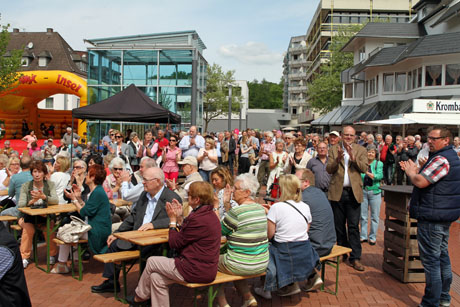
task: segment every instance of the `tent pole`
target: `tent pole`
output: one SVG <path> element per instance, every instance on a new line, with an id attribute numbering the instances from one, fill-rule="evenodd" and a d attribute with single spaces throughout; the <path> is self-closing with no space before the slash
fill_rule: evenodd
<path id="1" fill-rule="evenodd" d="M 98 134 L 96 148 L 99 153 L 99 144 L 101 136 L 101 122 L 99 119 L 98 128 Z"/>
<path id="2" fill-rule="evenodd" d="M 74 126 L 74 118 L 72 113 L 72 123 L 71 138 L 70 143 L 71 141 L 70 148 L 70 169 L 74 168 L 73 167 L 72 150 L 73 152 L 73 142 Z"/>

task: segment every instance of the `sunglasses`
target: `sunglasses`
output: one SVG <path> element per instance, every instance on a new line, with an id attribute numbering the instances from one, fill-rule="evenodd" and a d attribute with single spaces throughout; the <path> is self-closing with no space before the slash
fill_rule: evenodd
<path id="1" fill-rule="evenodd" d="M 116 136 L 114 137 L 116 138 L 121 138 L 123 137 L 118 135 Z"/>
<path id="2" fill-rule="evenodd" d="M 117 171 L 121 171 L 124 169 L 122 168 L 113 168 L 113 170 Z"/>
<path id="3" fill-rule="evenodd" d="M 174 139 L 170 139 L 170 142 L 176 142 L 176 140 Z"/>

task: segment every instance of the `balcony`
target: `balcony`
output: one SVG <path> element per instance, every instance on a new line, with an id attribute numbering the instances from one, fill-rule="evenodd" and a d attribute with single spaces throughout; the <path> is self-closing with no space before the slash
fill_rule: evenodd
<path id="1" fill-rule="evenodd" d="M 306 72 L 296 72 L 294 73 L 289 73 L 288 76 L 289 79 L 298 79 L 306 77 Z"/>
<path id="2" fill-rule="evenodd" d="M 307 86 L 289 86 L 288 89 L 289 92 L 303 92 L 307 91 Z"/>

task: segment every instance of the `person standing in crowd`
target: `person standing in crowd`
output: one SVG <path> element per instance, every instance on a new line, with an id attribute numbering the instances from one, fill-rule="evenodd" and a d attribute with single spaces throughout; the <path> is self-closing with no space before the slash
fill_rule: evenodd
<path id="1" fill-rule="evenodd" d="M 189 156 L 177 163 L 182 166 L 183 172 L 186 178 L 183 184 L 179 187 L 177 182 L 174 181 L 167 178 L 166 183 L 167 187 L 179 195 L 183 201 L 186 201 L 188 197 L 188 193 L 189 187 L 192 182 L 199 181 L 203 181 L 203 179 L 198 171 L 198 162 L 196 158 L 192 156 Z"/>
<path id="2" fill-rule="evenodd" d="M 76 139 L 78 143 L 78 141 L 80 138 L 80 137 L 76 132 L 72 133 L 72 129 L 71 127 L 67 127 L 66 129 L 66 133 L 63 135 L 62 139 L 67 146 L 71 145 L 74 139 Z"/>
<path id="3" fill-rule="evenodd" d="M 295 147 L 294 143 L 295 139 L 292 133 L 288 132 L 290 133 L 286 133 L 284 137 L 285 139 L 286 151 L 290 154 L 295 152 Z"/>
<path id="4" fill-rule="evenodd" d="M 455 152 L 456 151 L 459 156 L 460 156 L 460 139 L 459 137 L 455 137 L 454 140 L 454 144 L 453 148 Z M 5 143 L 5 148 L 6 146 L 6 141 Z"/>
<path id="5" fill-rule="evenodd" d="M 151 130 L 154 138 L 156 139 L 158 136 L 158 132 L 161 128 L 159 123 L 155 123 L 154 127 Z"/>
<path id="6" fill-rule="evenodd" d="M 243 132 L 243 137 L 241 138 L 240 147 L 239 149 L 241 154 L 240 155 L 238 166 L 238 174 L 241 174 L 249 172 L 249 169 L 251 164 L 249 159 L 249 155 L 254 153 L 253 147 L 251 142 L 251 138 L 248 135 L 246 131 Z"/>
<path id="7" fill-rule="evenodd" d="M 327 162 L 328 147 L 326 143 L 320 142 L 317 146 L 317 156 L 314 158 L 309 160 L 306 166 L 306 168 L 313 172 L 315 179 L 314 184 L 311 180 L 310 184 L 314 185 L 325 193 L 327 198 L 327 193 L 328 193 L 331 176 L 326 170 Z"/>
<path id="8" fill-rule="evenodd" d="M 376 140 L 377 151 L 380 153 L 382 149 L 383 145 L 384 147 L 385 142 L 384 142 L 382 134 L 376 134 L 375 138 Z"/>
<path id="9" fill-rule="evenodd" d="M 160 129 L 157 133 L 157 137 L 154 141 L 158 144 L 158 148 L 157 155 L 160 159 L 161 158 L 164 150 L 169 144 L 169 142 L 167 138 L 165 138 L 165 136 L 164 131 Z M 160 162 L 162 161 L 161 160 L 156 163 L 159 164 L 158 162 Z"/>
<path id="10" fill-rule="evenodd" d="M 361 146 L 355 143 L 355 132 L 354 128 L 350 126 L 345 126 L 342 135 L 343 142 L 333 146 L 329 149 L 328 156 L 328 162 L 326 168 L 327 172 L 332 175 L 328 195 L 334 214 L 334 219 L 338 245 L 349 247 L 352 249 L 349 259 L 350 266 L 359 271 L 364 271 L 364 267 L 360 261 L 362 250 L 359 235 L 359 222 L 361 214 L 361 204 L 363 200 L 363 192 L 361 182 L 361 173 L 365 173 L 368 169 L 366 150 Z"/>
<path id="11" fill-rule="evenodd" d="M 388 134 L 385 138 L 385 142 L 380 151 L 380 160 L 383 164 L 383 170 L 384 180 L 387 185 L 391 185 L 393 181 L 393 177 L 394 167 L 395 161 L 396 147 L 392 142 L 392 136 Z"/>
<path id="12" fill-rule="evenodd" d="M 115 143 L 112 143 L 112 145 L 110 149 L 109 149 L 111 153 L 118 157 L 123 156 L 126 158 L 125 161 L 126 163 L 130 163 L 131 159 L 135 157 L 134 152 L 132 147 L 127 144 L 123 142 L 124 138 L 120 131 L 116 130 L 114 130 Z"/>
<path id="13" fill-rule="evenodd" d="M 363 201 L 361 204 L 361 225 L 360 242 L 367 242 L 371 245 L 375 246 L 380 216 L 381 197 L 380 182 L 383 177 L 383 163 L 378 160 L 377 148 L 373 145 L 368 145 L 366 149 L 367 149 L 368 162 L 369 166 L 367 171 L 361 175 L 363 182 Z M 369 208 L 370 210 L 371 224 L 369 234 L 368 233 L 368 226 Z"/>
<path id="14" fill-rule="evenodd" d="M 222 148 L 222 143 L 224 139 L 224 137 L 223 133 L 218 133 L 217 136 L 216 144 L 216 148 L 218 160 L 218 164 L 219 166 L 223 165 L 222 160 L 223 151 Z"/>
<path id="15" fill-rule="evenodd" d="M 226 131 L 225 134 L 225 139 L 224 141 L 226 144 L 225 148 L 229 148 L 228 149 L 226 153 L 228 159 L 227 160 L 226 165 L 229 169 L 231 173 L 232 174 L 233 174 L 234 164 L 236 145 L 236 143 L 230 131 Z"/>
<path id="16" fill-rule="evenodd" d="M 134 172 L 138 170 L 139 168 L 140 158 L 138 157 L 138 153 L 141 148 L 142 144 L 136 132 L 131 132 L 129 141 L 126 143 L 132 148 L 134 156 L 131 160 L 131 166 Z"/>
<path id="17" fill-rule="evenodd" d="M 29 132 L 29 127 L 27 122 L 24 118 L 22 121 L 22 127 L 21 129 L 22 133 L 22 137 L 25 137 Z"/>
<path id="18" fill-rule="evenodd" d="M 284 174 L 295 174 L 296 170 L 305 168 L 312 157 L 305 151 L 306 147 L 306 142 L 303 138 L 299 138 L 294 141 L 294 146 L 295 152 L 289 153 L 288 158 L 288 163 L 286 163 L 284 170 Z"/>
<path id="19" fill-rule="evenodd" d="M 144 132 L 144 136 L 143 143 L 137 155 L 138 158 L 147 157 L 145 156 L 156 159 L 156 155 L 158 148 L 158 144 L 154 142 L 152 131 L 150 130 L 145 130 Z"/>
<path id="20" fill-rule="evenodd" d="M 196 158 L 200 149 L 205 147 L 205 142 L 204 138 L 200 135 L 197 135 L 197 130 L 196 126 L 191 126 L 189 130 L 189 134 L 183 137 L 179 143 L 179 147 L 182 151 L 183 158 L 185 158 L 189 156 L 195 157 Z"/>
<path id="21" fill-rule="evenodd" d="M 361 131 L 360 137 L 357 143 L 362 146 L 365 146 L 367 138 L 367 134 L 364 130 L 362 133 Z"/>
<path id="22" fill-rule="evenodd" d="M 311 147 L 307 148 L 307 152 L 311 155 L 312 158 L 315 158 L 317 154 L 317 145 L 319 144 L 320 140 L 319 136 L 318 134 L 314 134 L 311 139 Z"/>
<path id="23" fill-rule="evenodd" d="M 206 136 L 205 144 L 205 148 L 200 148 L 199 152 L 197 156 L 197 161 L 200 163 L 199 172 L 204 181 L 209 182 L 210 172 L 218 166 L 217 152 L 216 152 L 214 139 Z"/>
<path id="24" fill-rule="evenodd" d="M 329 133 L 329 140 L 328 144 L 329 148 L 333 146 L 334 145 L 338 144 L 340 140 L 340 133 L 336 131 L 333 131 Z"/>
<path id="25" fill-rule="evenodd" d="M 373 134 L 368 134 L 366 138 L 366 143 L 362 145 L 367 148 L 368 146 L 372 145 L 376 146 L 375 140 Z"/>
<path id="26" fill-rule="evenodd" d="M 53 143 L 53 138 L 52 140 L 51 138 L 47 140 L 47 144 L 45 145 L 43 150 L 44 158 L 44 162 L 47 163 L 53 164 L 54 162 L 54 156 L 56 155 L 57 149 L 55 145 Z"/>
<path id="27" fill-rule="evenodd" d="M 284 150 L 284 141 L 281 139 L 276 141 L 275 146 L 275 150 L 270 155 L 269 163 L 270 165 L 270 172 L 269 177 L 267 181 L 267 196 L 272 189 L 271 185 L 275 182 L 275 179 L 279 179 L 280 175 L 284 174 L 284 169 L 287 162 L 288 154 Z"/>
<path id="28" fill-rule="evenodd" d="M 27 142 L 27 149 L 30 149 L 32 147 L 32 143 L 37 142 L 37 138 L 34 130 L 30 130 L 30 131 L 27 135 L 22 138 L 22 141 Z"/>
<path id="29" fill-rule="evenodd" d="M 399 158 L 399 162 L 404 162 L 410 160 L 414 162 L 415 162 L 417 158 L 418 150 L 416 146 L 415 145 L 415 138 L 411 135 L 410 135 L 403 139 L 401 145 L 398 145 L 397 153 Z M 397 168 L 397 184 L 402 186 L 404 177 L 405 174 L 403 170 L 402 170 L 401 167 Z M 406 176 L 406 183 L 407 185 L 411 185 L 410 179 Z"/>
<path id="30" fill-rule="evenodd" d="M 258 172 L 257 177 L 260 186 L 259 189 L 265 184 L 265 177 L 269 175 L 270 171 L 270 158 L 271 154 L 275 151 L 275 145 L 273 142 L 273 133 L 269 131 L 264 133 L 265 141 L 261 144 L 259 154 L 260 159 Z"/>
<path id="31" fill-rule="evenodd" d="M 448 249 L 450 224 L 460 218 L 460 161 L 451 144 L 452 134 L 446 127 L 436 126 L 428 132 L 428 141 L 430 153 L 427 161 L 419 170 L 416 164 L 411 160 L 401 162 L 401 167 L 414 185 L 409 208 L 411 218 L 417 219 L 417 238 L 421 261 L 425 271 L 426 287 L 420 306 L 450 306 L 451 298 L 449 293 L 452 280 L 452 272 Z"/>
<path id="32" fill-rule="evenodd" d="M 16 151 L 11 147 L 10 146 L 10 142 L 9 140 L 5 140 L 4 144 L 4 148 L 0 149 L 0 154 L 4 154 L 8 156 L 9 158 L 11 154 L 12 153 Z"/>
<path id="33" fill-rule="evenodd" d="M 166 180 L 172 180 L 176 182 L 178 181 L 179 167 L 178 163 L 181 159 L 182 151 L 177 145 L 178 143 L 177 136 L 171 134 L 169 141 L 169 145 L 163 150 L 162 159 L 163 164 L 162 168 L 164 172 Z"/>

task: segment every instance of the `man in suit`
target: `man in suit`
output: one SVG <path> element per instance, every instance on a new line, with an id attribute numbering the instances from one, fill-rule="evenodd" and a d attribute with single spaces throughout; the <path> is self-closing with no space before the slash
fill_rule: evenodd
<path id="1" fill-rule="evenodd" d="M 360 261 L 362 248 L 361 248 L 359 228 L 359 223 L 361 211 L 361 204 L 363 200 L 363 194 L 361 174 L 368 170 L 368 164 L 367 153 L 364 147 L 354 143 L 356 133 L 353 127 L 348 126 L 343 128 L 342 137 L 343 142 L 336 144 L 329 149 L 326 171 L 332 175 L 328 193 L 328 199 L 330 200 L 334 215 L 334 220 L 338 245 L 349 247 L 352 249 L 349 260 L 351 266 L 359 271 L 364 271 L 364 268 Z"/>
<path id="2" fill-rule="evenodd" d="M 169 224 L 169 219 L 165 207 L 167 202 L 171 202 L 174 198 L 182 202 L 179 196 L 164 186 L 165 179 L 163 171 L 159 168 L 156 167 L 145 170 L 143 178 L 144 191 L 141 195 L 135 207 L 128 218 L 125 219 L 116 232 L 122 232 L 135 230 L 142 231 L 153 229 L 167 228 Z M 92 293 L 114 292 L 114 275 L 118 282 L 119 270 L 112 264 L 105 264 L 104 267 L 103 277 L 107 278 L 103 283 L 97 286 L 91 286 Z M 107 243 L 109 247 L 108 253 L 135 249 L 137 247 L 129 242 L 117 239 L 112 235 L 108 237 Z M 157 248 L 157 255 L 161 252 L 155 245 L 153 248 Z M 117 281 L 117 291 L 119 291 L 119 285 Z M 145 255 L 145 249 L 140 252 Z"/>

